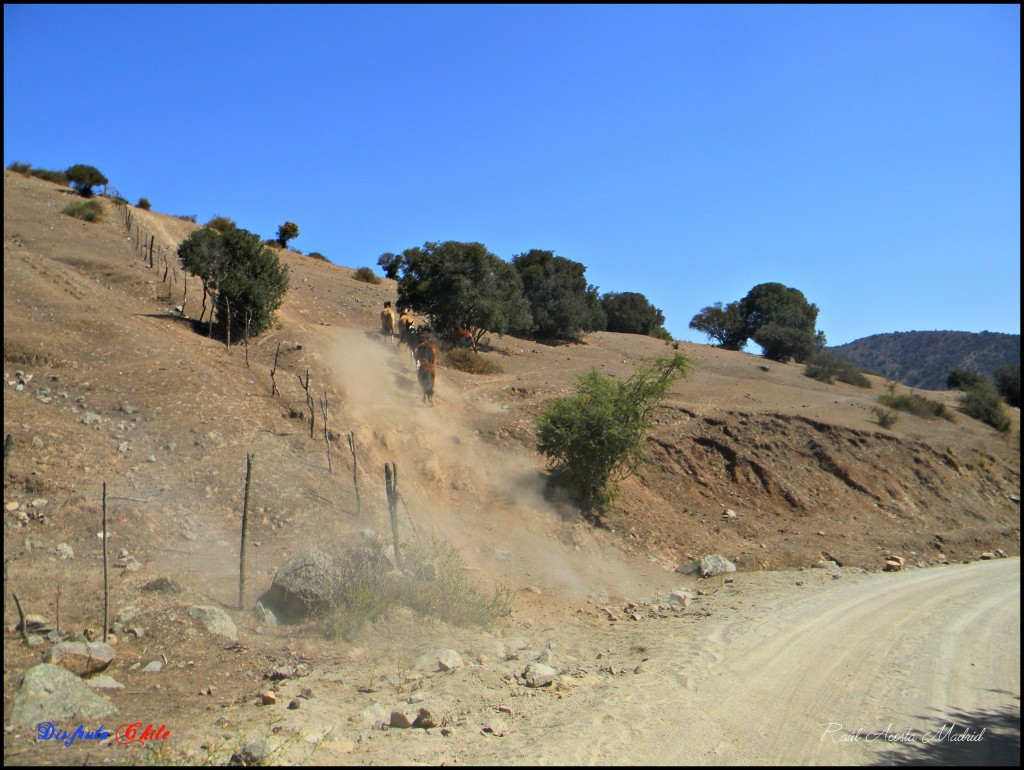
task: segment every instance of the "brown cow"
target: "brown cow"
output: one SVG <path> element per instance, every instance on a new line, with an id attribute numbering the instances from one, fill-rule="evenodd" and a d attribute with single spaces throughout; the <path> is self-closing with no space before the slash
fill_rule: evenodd
<path id="1" fill-rule="evenodd" d="M 388 342 L 393 342 L 395 334 L 395 316 L 390 301 L 386 301 L 384 305 L 384 309 L 381 314 L 381 334 L 388 338 Z"/>
<path id="2" fill-rule="evenodd" d="M 425 341 L 418 344 L 414 352 L 414 358 L 418 370 L 423 363 L 428 363 L 432 366 L 436 366 L 438 358 L 438 351 L 436 345 L 431 342 Z"/>
<path id="3" fill-rule="evenodd" d="M 471 348 L 475 351 L 476 347 L 473 335 L 466 329 L 459 327 L 454 330 L 452 337 L 452 343 L 453 347 Z"/>
<path id="4" fill-rule="evenodd" d="M 433 399 L 436 376 L 436 369 L 435 364 L 428 360 L 424 360 L 419 363 L 419 367 L 417 373 L 417 379 L 423 391 L 423 401 L 433 407 Z"/>

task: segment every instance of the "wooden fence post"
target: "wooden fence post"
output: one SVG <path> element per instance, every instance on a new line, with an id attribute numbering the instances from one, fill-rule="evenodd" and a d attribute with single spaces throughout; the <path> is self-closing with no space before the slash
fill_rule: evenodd
<path id="1" fill-rule="evenodd" d="M 399 545 L 397 511 L 397 504 L 399 497 L 398 489 L 397 470 L 396 464 L 393 461 L 391 464 L 385 463 L 385 483 L 388 502 L 393 541 L 396 568 L 401 569 L 401 559 Z"/>
<path id="2" fill-rule="evenodd" d="M 361 507 L 360 496 L 357 477 L 357 460 L 355 448 L 354 435 L 353 431 L 349 431 L 347 437 L 353 463 L 353 482 L 355 490 L 356 502 L 356 515 L 360 515 Z"/>
<path id="3" fill-rule="evenodd" d="M 239 586 L 238 599 L 238 610 L 244 609 L 245 571 L 245 547 L 246 543 L 248 508 L 251 482 L 252 466 L 254 455 L 247 453 L 246 460 L 246 478 L 245 483 L 240 548 Z"/>
<path id="4" fill-rule="evenodd" d="M 108 571 L 108 550 L 107 543 L 108 539 L 107 526 L 106 497 L 106 482 L 104 481 L 102 485 L 102 544 L 103 566 L 103 590 L 104 594 L 103 615 L 103 642 L 106 643 L 108 639 L 109 613 L 109 594 Z"/>

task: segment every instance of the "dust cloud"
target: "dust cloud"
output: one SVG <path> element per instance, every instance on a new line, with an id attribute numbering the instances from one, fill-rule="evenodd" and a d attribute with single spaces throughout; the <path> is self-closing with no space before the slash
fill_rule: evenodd
<path id="1" fill-rule="evenodd" d="M 560 592 L 580 598 L 590 595 L 641 598 L 661 590 L 668 576 L 654 563 L 638 567 L 628 564 L 601 533 L 582 521 L 576 509 L 544 498 L 545 479 L 540 458 L 526 449 L 498 447 L 473 428 L 473 417 L 500 408 L 478 397 L 466 398 L 446 368 L 438 366 L 434 407 L 424 404 L 411 353 L 388 342 L 375 331 L 331 329 L 326 362 L 332 375 L 332 384 L 342 395 L 340 407 L 346 428 L 354 431 L 360 467 L 366 471 L 367 485 L 380 490 L 371 504 L 370 525 L 383 534 L 391 531 L 383 491 L 383 463 L 395 462 L 404 506 L 399 506 L 400 537 L 439 538 L 458 546 L 467 564 L 485 579 L 501 579 L 516 587 L 535 586 L 546 594 Z"/>

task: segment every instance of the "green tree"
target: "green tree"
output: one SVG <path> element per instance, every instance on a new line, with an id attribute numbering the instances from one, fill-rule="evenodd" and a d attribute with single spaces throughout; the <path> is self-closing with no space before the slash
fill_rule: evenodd
<path id="1" fill-rule="evenodd" d="M 693 317 L 689 324 L 690 328 L 705 334 L 715 341 L 717 346 L 729 350 L 741 350 L 746 342 L 746 338 L 743 331 L 743 325 L 739 312 L 739 300 L 723 306 L 720 301 L 703 309 Z"/>
<path id="2" fill-rule="evenodd" d="M 136 205 L 138 208 L 149 211 L 151 208 L 151 204 L 148 198 L 144 197 L 141 197 Z"/>
<path id="3" fill-rule="evenodd" d="M 237 228 L 236 222 L 228 217 L 216 215 L 205 224 L 205 228 L 210 228 L 221 233 L 227 232 L 229 230 Z"/>
<path id="4" fill-rule="evenodd" d="M 691 361 L 679 352 L 672 359 L 658 358 L 650 366 L 639 369 L 627 382 L 612 378 L 593 369 L 577 378 L 576 394 L 572 397 L 557 399 L 535 418 L 538 451 L 545 455 L 556 479 L 577 495 L 582 503 L 589 508 L 606 504 L 614 498 L 618 481 L 631 475 L 646 458 L 645 440 L 653 411 L 660 406 L 670 385 L 691 372 Z"/>
<path id="5" fill-rule="evenodd" d="M 980 374 L 963 369 L 958 368 L 951 371 L 947 377 L 947 388 L 951 390 L 965 390 L 969 388 L 987 382 Z"/>
<path id="6" fill-rule="evenodd" d="M 655 331 L 662 328 L 665 320 L 662 311 L 652 305 L 643 294 L 633 292 L 605 293 L 601 299 L 601 306 L 607 315 L 607 331 L 655 336 Z"/>
<path id="7" fill-rule="evenodd" d="M 81 164 L 77 164 L 67 169 L 64 173 L 73 188 L 74 187 L 82 197 L 90 197 L 94 194 L 92 188 L 95 186 L 108 184 L 108 180 L 99 170 L 92 166 Z"/>
<path id="8" fill-rule="evenodd" d="M 377 263 L 383 270 L 387 278 L 396 280 L 399 276 L 399 271 L 402 265 L 402 256 L 389 252 L 385 252 L 378 258 Z"/>
<path id="9" fill-rule="evenodd" d="M 997 389 L 1003 397 L 1008 405 L 1020 408 L 1020 363 L 1009 364 L 998 367 L 993 372 Z"/>
<path id="10" fill-rule="evenodd" d="M 402 275 L 398 282 L 398 304 L 428 316 L 435 331 L 445 337 L 458 328 L 469 330 L 476 345 L 487 330 L 498 334 L 527 332 L 532 324 L 529 306 L 523 294 L 521 279 L 513 266 L 489 252 L 482 244 L 447 241 L 442 243 L 428 242 L 422 246 L 405 250 L 402 255 L 401 269 Z"/>
<path id="11" fill-rule="evenodd" d="M 248 329 L 250 335 L 256 336 L 269 327 L 276 311 L 281 305 L 289 283 L 287 267 L 281 264 L 276 253 L 261 242 L 258 236 L 245 230 L 236 228 L 220 233 L 210 228 L 202 228 L 193 232 L 179 245 L 178 255 L 185 270 L 201 279 L 204 289 L 204 308 L 207 293 L 212 299 L 210 330 L 211 335 L 215 310 L 218 325 L 229 340 L 233 329 Z"/>
<path id="12" fill-rule="evenodd" d="M 287 221 L 278 227 L 277 240 L 282 248 L 287 248 L 287 242 L 299 236 L 299 227 L 293 222 Z"/>
<path id="13" fill-rule="evenodd" d="M 555 255 L 553 251 L 535 250 L 512 257 L 512 262 L 522 281 L 524 295 L 529 303 L 534 326 L 533 333 L 541 338 L 577 339 L 584 333 L 606 329 L 607 319 L 600 302 L 596 287 L 587 284 L 584 276 L 586 267 L 580 263 Z"/>

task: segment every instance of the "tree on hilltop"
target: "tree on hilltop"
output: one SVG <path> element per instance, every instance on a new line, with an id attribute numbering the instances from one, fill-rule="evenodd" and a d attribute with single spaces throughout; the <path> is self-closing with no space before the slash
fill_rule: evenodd
<path id="1" fill-rule="evenodd" d="M 99 170 L 92 166 L 81 164 L 77 164 L 67 169 L 64 173 L 72 187 L 83 197 L 91 197 L 93 193 L 92 187 L 100 185 L 106 185 L 109 181 Z"/>

